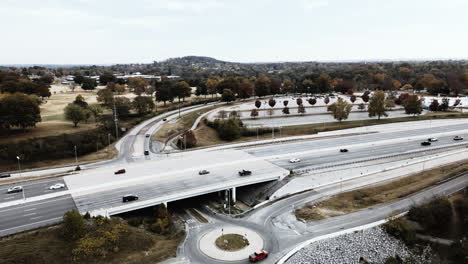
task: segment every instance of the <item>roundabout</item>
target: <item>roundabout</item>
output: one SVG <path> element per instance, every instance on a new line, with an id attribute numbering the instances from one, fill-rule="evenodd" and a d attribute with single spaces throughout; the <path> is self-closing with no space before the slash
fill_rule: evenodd
<path id="1" fill-rule="evenodd" d="M 248 228 L 237 226 L 224 226 L 212 230 L 204 234 L 199 241 L 199 247 L 201 252 L 210 258 L 222 261 L 234 261 L 247 260 L 249 256 L 253 252 L 262 250 L 264 246 L 264 240 L 258 233 Z"/>

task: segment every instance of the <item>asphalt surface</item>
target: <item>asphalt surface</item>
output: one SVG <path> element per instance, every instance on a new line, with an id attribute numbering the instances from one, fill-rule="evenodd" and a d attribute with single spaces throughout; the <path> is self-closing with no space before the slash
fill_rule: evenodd
<path id="1" fill-rule="evenodd" d="M 339 164 L 343 162 L 347 162 L 353 160 L 363 160 L 376 157 L 394 154 L 396 153 L 401 154 L 410 153 L 421 150 L 422 151 L 433 152 L 431 149 L 435 147 L 447 147 L 446 149 L 434 150 L 440 153 L 445 150 L 449 150 L 455 148 L 468 144 L 468 140 L 454 141 L 452 136 L 444 136 L 442 137 L 438 137 L 438 142 L 432 142 L 430 146 L 422 146 L 421 144 L 422 140 L 409 140 L 403 143 L 399 142 L 397 143 L 386 144 L 382 146 L 365 145 L 348 148 L 348 152 L 341 152 L 337 149 L 328 151 L 323 151 L 306 155 L 293 156 L 286 158 L 269 160 L 274 164 L 287 169 L 300 169 L 318 167 L 324 166 L 328 164 Z M 289 162 L 291 158 L 300 158 L 301 162 L 293 163 Z M 459 134 L 465 138 L 467 138 L 468 134 Z M 416 155 L 424 155 L 424 152 Z"/>
<path id="2" fill-rule="evenodd" d="M 268 156 L 289 154 L 308 151 L 324 149 L 325 148 L 335 148 L 338 150 L 348 145 L 357 144 L 365 144 L 374 143 L 378 141 L 399 139 L 416 136 L 425 136 L 428 138 L 437 133 L 455 133 L 459 130 L 463 130 L 468 129 L 468 123 L 466 124 L 450 125 L 450 126 L 430 128 L 421 128 L 408 131 L 402 131 L 386 133 L 375 133 L 352 136 L 336 137 L 326 139 L 302 141 L 286 143 L 282 143 L 281 146 L 275 145 L 262 146 L 243 149 L 248 153 L 258 157 L 264 157 Z"/>
<path id="3" fill-rule="evenodd" d="M 19 205 L 2 208 L 0 208 L 0 237 L 7 235 L 57 223 L 61 222 L 63 217 L 64 212 L 75 209 L 75 203 L 70 195 L 65 195 L 56 198 Z"/>
<path id="4" fill-rule="evenodd" d="M 272 177 L 279 177 L 276 166 L 264 166 L 260 168 L 256 168 L 251 175 L 242 177 L 238 175 L 238 171 L 239 165 L 236 164 L 217 168 L 210 168 L 210 173 L 206 175 L 198 175 L 197 170 L 190 173 L 182 173 L 174 177 L 154 178 L 154 180 L 145 182 L 144 184 L 133 185 L 102 191 L 98 191 L 91 194 L 81 195 L 74 195 L 75 202 L 79 210 L 84 213 L 105 208 L 110 209 L 117 206 L 127 205 L 131 203 L 122 203 L 122 196 L 130 194 L 138 195 L 139 200 L 132 203 L 134 204 L 156 198 L 170 197 L 174 198 L 184 194 L 185 190 L 200 190 L 200 195 L 225 189 L 226 186 L 235 185 L 241 186 L 238 180 L 255 181 L 269 181 L 273 179 Z"/>
<path id="5" fill-rule="evenodd" d="M 68 190 L 67 186 L 63 179 L 64 178 L 54 178 L 52 179 L 46 179 L 42 180 L 30 181 L 15 183 L 10 184 L 0 185 L 0 203 L 4 202 L 8 202 L 21 199 L 26 198 L 63 191 Z M 23 186 L 23 192 L 14 193 L 8 194 L 7 191 L 8 188 L 14 187 L 15 186 Z M 49 187 L 60 182 L 66 186 L 63 188 L 54 190 L 50 190 Z"/>

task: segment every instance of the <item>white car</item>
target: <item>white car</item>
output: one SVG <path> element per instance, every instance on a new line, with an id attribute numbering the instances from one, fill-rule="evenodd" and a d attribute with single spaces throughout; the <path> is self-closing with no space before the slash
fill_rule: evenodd
<path id="1" fill-rule="evenodd" d="M 436 138 L 428 138 L 428 141 L 431 142 L 436 142 L 439 140 Z"/>
<path id="2" fill-rule="evenodd" d="M 297 163 L 301 161 L 299 158 L 292 158 L 294 159 L 290 159 L 289 162 L 292 163 Z"/>
<path id="3" fill-rule="evenodd" d="M 56 183 L 58 184 L 55 184 L 49 187 L 50 190 L 54 190 L 64 188 L 65 186 L 65 184 L 60 183 Z"/>
<path id="4" fill-rule="evenodd" d="M 20 192 L 24 191 L 23 190 L 22 186 L 16 186 L 9 188 L 7 191 L 8 194 L 13 193 Z"/>

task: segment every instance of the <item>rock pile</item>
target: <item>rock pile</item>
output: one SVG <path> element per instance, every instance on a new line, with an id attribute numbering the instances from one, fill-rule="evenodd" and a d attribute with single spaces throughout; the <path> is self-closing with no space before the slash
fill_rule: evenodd
<path id="1" fill-rule="evenodd" d="M 377 227 L 366 230 L 343 235 L 336 237 L 315 242 L 304 248 L 298 252 L 286 262 L 289 264 L 295 264 L 324 263 L 337 264 L 384 263 L 388 257 L 397 255 L 404 260 L 410 258 L 416 263 L 429 263 L 430 252 L 426 252 L 420 256 L 416 256 L 400 241 L 390 236 L 380 227 Z"/>

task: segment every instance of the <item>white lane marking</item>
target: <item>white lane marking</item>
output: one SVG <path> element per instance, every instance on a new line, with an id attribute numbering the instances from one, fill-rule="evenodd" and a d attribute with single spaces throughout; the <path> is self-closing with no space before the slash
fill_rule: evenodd
<path id="1" fill-rule="evenodd" d="M 31 220 L 33 220 L 38 219 L 43 217 L 44 216 L 39 216 L 37 217 L 32 217 Z"/>
<path id="2" fill-rule="evenodd" d="M 23 215 L 24 216 L 30 216 L 38 214 L 34 212 L 32 213 L 31 213 Z"/>
<path id="3" fill-rule="evenodd" d="M 36 224 L 42 223 L 48 221 L 53 221 L 58 220 L 63 218 L 61 217 L 55 217 L 57 218 L 53 218 L 44 220 L 37 222 L 27 224 L 19 226 L 14 227 L 1 230 L 0 231 L 0 232 L 14 229 L 20 229 L 20 228 Z"/>
<path id="4" fill-rule="evenodd" d="M 26 209 L 24 210 L 25 212 L 30 211 L 36 210 L 36 208 L 29 208 L 31 209 Z"/>
<path id="5" fill-rule="evenodd" d="M 13 199 L 15 198 L 15 196 L 8 196 L 3 198 L 6 200 L 11 199 Z"/>

